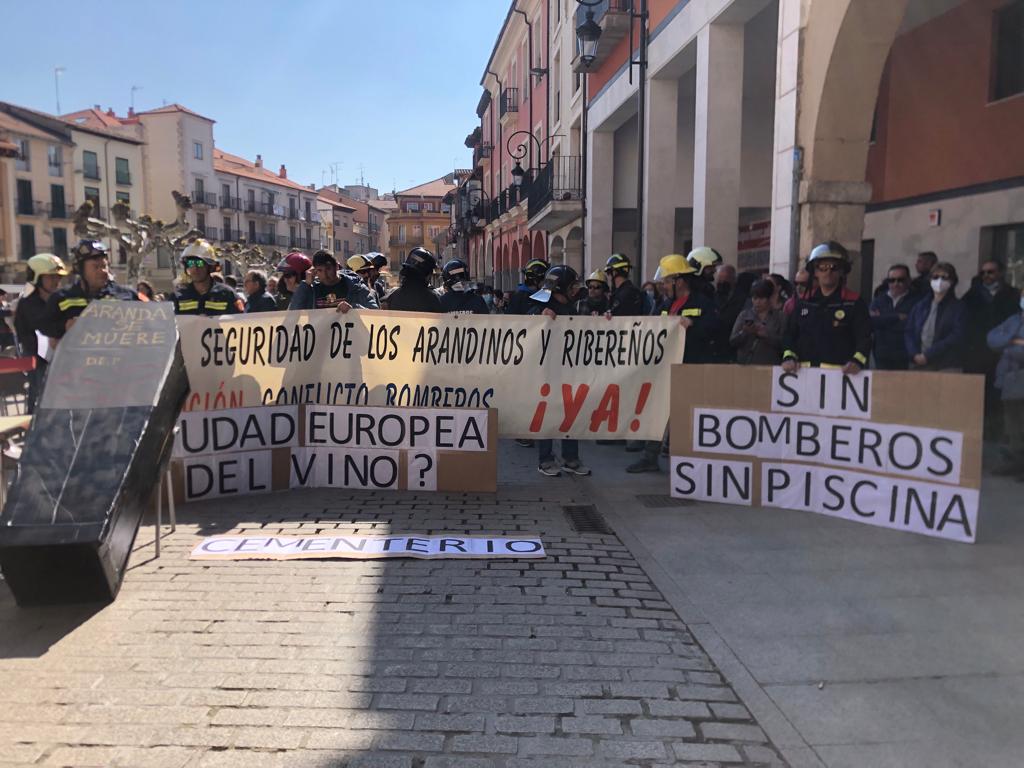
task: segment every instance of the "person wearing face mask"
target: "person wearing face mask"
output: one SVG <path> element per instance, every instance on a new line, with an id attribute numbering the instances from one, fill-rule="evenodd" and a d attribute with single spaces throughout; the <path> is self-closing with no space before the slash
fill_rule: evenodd
<path id="1" fill-rule="evenodd" d="M 999 356 L 995 377 L 995 385 L 1001 396 L 1003 423 L 1002 437 L 1004 446 L 1004 462 L 993 470 L 994 475 L 1015 476 L 1018 481 L 1024 482 L 1024 290 L 1018 294 L 1018 312 L 1004 321 L 987 334 L 987 346 Z"/>
<path id="2" fill-rule="evenodd" d="M 874 337 L 874 347 L 875 367 L 884 370 L 905 370 L 910 366 L 904 338 L 908 319 L 911 311 L 920 298 L 910 292 L 910 268 L 903 264 L 896 264 L 889 268 L 885 282 L 888 291 L 872 300 L 869 310 Z"/>
<path id="3" fill-rule="evenodd" d="M 913 308 L 908 319 L 905 334 L 905 343 L 912 370 L 962 371 L 964 357 L 967 325 L 964 305 L 955 295 L 955 287 L 959 279 L 954 265 L 944 262 L 937 262 L 932 270 L 930 280 L 931 296 L 922 300 Z"/>
<path id="4" fill-rule="evenodd" d="M 814 247 L 807 260 L 807 269 L 815 275 L 818 287 L 813 293 L 798 301 L 787 322 L 782 367 L 788 372 L 796 372 L 801 365 L 840 368 L 847 374 L 856 374 L 868 365 L 872 337 L 868 307 L 858 294 L 845 288 L 845 280 L 851 269 L 851 260 L 845 247 L 838 242 L 830 241 Z"/>
<path id="5" fill-rule="evenodd" d="M 485 301 L 476 291 L 475 287 L 471 281 L 468 265 L 462 259 L 452 259 L 445 264 L 442 269 L 442 281 L 445 288 L 445 292 L 440 299 L 442 311 L 451 314 L 490 314 L 489 309 Z"/>

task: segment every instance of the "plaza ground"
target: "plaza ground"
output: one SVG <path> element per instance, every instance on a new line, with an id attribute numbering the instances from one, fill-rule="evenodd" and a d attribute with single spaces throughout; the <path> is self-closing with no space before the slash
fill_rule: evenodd
<path id="1" fill-rule="evenodd" d="M 993 766 L 1024 764 L 1024 573 L 1019 483 L 986 481 L 977 545 L 954 544 L 798 512 L 685 503 L 668 499 L 668 475 L 629 476 L 621 468 L 635 456 L 615 446 L 584 445 L 583 459 L 596 470 L 593 478 L 544 478 L 535 471 L 535 452 L 503 442 L 498 496 L 309 491 L 208 502 L 180 507 L 178 530 L 165 538 L 162 558 L 153 559 L 153 526 L 141 528 L 123 590 L 111 606 L 20 610 L 0 585 L 0 761 L 47 766 L 374 766 L 484 768 L 638 765 Z M 543 561 L 188 561 L 188 551 L 205 534 L 254 531 L 285 534 L 446 532 L 540 534 L 550 555 Z M 615 533 L 581 533 L 573 528 L 565 507 L 591 504 Z"/>

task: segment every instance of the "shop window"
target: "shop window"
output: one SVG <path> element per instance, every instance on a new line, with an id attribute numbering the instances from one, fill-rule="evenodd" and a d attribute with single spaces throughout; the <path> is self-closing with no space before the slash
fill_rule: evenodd
<path id="1" fill-rule="evenodd" d="M 1024 0 L 1017 0 L 996 11 L 994 15 L 992 77 L 992 100 L 998 100 L 1024 92 Z"/>

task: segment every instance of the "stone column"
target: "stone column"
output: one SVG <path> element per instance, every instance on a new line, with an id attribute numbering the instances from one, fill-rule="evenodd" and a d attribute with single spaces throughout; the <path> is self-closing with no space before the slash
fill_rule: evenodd
<path id="1" fill-rule="evenodd" d="M 678 105 L 679 83 L 675 78 L 649 80 L 647 101 L 645 181 L 644 251 L 642 258 L 643 273 L 633 276 L 637 284 L 652 277 L 660 258 L 674 251 L 675 214 L 678 198 L 677 179 Z"/>
<path id="2" fill-rule="evenodd" d="M 796 145 L 798 110 L 798 94 L 800 43 L 800 0 L 780 0 L 778 23 L 777 69 L 773 157 L 772 218 L 771 224 L 770 267 L 772 272 L 790 276 L 796 272 L 798 257 L 798 239 L 796 231 L 797 191 L 794 178 L 800 171 L 802 152 Z"/>
<path id="3" fill-rule="evenodd" d="M 588 138 L 585 240 L 584 271 L 592 270 L 603 264 L 612 251 L 613 223 L 613 195 L 615 179 L 614 168 L 614 132 L 591 131 Z"/>
<path id="4" fill-rule="evenodd" d="M 739 218 L 739 200 L 742 136 L 744 29 L 742 25 L 711 24 L 701 29 L 697 37 L 696 110 L 694 152 L 694 207 L 693 239 L 694 247 L 705 245 L 716 248 L 727 263 L 736 264 Z"/>

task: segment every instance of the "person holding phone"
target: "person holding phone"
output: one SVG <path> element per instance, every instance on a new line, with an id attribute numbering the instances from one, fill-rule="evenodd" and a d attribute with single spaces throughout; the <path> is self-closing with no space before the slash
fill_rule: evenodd
<path id="1" fill-rule="evenodd" d="M 782 359 L 782 341 L 786 324 L 785 313 L 773 303 L 777 287 L 771 279 L 761 279 L 752 286 L 750 294 L 752 306 L 742 311 L 737 318 L 733 326 L 729 342 L 736 351 L 737 362 L 744 365 L 779 365 Z"/>

